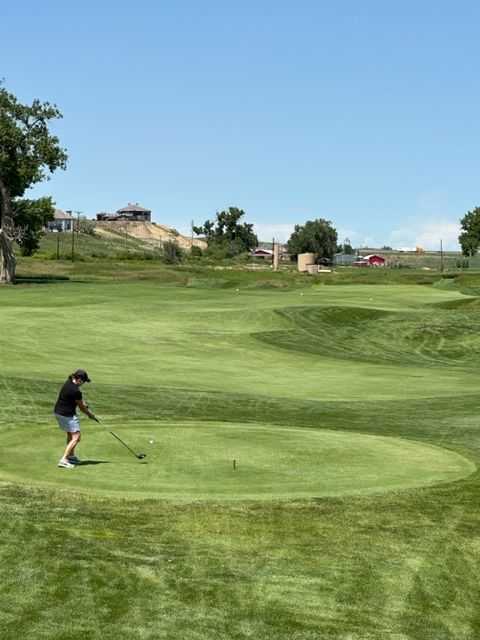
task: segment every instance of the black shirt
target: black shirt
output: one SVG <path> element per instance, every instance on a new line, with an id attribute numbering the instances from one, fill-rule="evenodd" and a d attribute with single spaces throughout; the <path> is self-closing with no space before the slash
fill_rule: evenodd
<path id="1" fill-rule="evenodd" d="M 76 413 L 77 401 L 82 399 L 82 394 L 79 388 L 69 379 L 68 379 L 61 389 L 56 403 L 54 409 L 54 413 L 65 416 L 71 416 Z"/>

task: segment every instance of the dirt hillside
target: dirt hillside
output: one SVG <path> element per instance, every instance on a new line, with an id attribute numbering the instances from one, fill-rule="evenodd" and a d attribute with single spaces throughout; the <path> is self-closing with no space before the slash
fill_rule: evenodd
<path id="1" fill-rule="evenodd" d="M 183 236 L 171 227 L 154 223 L 141 221 L 101 221 L 95 223 L 95 231 L 101 235 L 108 235 L 110 231 L 126 233 L 131 236 L 142 240 L 157 247 L 161 243 L 169 241 L 175 241 L 183 250 L 189 250 L 192 245 L 197 246 L 203 249 L 207 246 L 205 242 L 199 239 Z"/>

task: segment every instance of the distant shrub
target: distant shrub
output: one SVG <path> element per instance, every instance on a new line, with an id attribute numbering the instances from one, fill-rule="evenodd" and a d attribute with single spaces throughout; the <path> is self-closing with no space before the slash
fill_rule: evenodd
<path id="1" fill-rule="evenodd" d="M 190 252 L 190 256 L 193 257 L 202 257 L 203 253 L 201 248 L 199 246 L 193 245 L 191 248 Z"/>
<path id="2" fill-rule="evenodd" d="M 60 252 L 57 257 L 57 252 L 52 250 L 44 250 L 35 253 L 32 257 L 37 260 L 52 260 L 71 261 L 72 257 L 71 251 L 66 251 Z M 74 261 L 83 262 L 87 261 L 88 259 L 84 254 L 75 252 L 74 257 Z"/>
<path id="3" fill-rule="evenodd" d="M 154 253 L 148 252 L 143 252 L 121 251 L 123 252 L 118 252 L 109 257 L 110 260 L 117 260 L 140 261 L 145 261 L 154 260 L 156 257 Z"/>
<path id="4" fill-rule="evenodd" d="M 177 243 L 174 241 L 167 241 L 163 243 L 163 250 L 164 256 L 167 261 L 171 263 L 176 263 L 181 262 L 184 255 L 184 253 Z"/>
<path id="5" fill-rule="evenodd" d="M 37 260 L 55 260 L 57 257 L 56 252 L 47 250 L 43 250 L 43 251 L 36 252 L 32 257 Z"/>

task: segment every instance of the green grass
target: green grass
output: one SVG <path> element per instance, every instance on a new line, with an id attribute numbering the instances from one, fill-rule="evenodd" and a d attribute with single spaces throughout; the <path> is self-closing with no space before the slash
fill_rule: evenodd
<path id="1" fill-rule="evenodd" d="M 475 303 L 478 284 L 473 277 L 424 286 L 401 284 L 322 286 L 292 273 L 272 286 L 263 276 L 136 265 L 123 282 L 111 281 L 112 275 L 72 273 L 79 281 L 0 288 L 1 353 L 0 392 L 0 624 L 2 640 L 22 638 L 159 639 L 378 640 L 474 640 L 480 636 L 478 568 L 480 552 L 478 391 L 480 307 Z M 98 462 L 69 472 L 55 467 L 65 440 L 52 419 L 52 406 L 65 376 L 81 365 L 93 377 L 84 394 L 107 426 L 148 457 L 141 464 L 99 425 L 84 421 L 79 456 Z"/>
<path id="2" fill-rule="evenodd" d="M 130 446 L 130 452 L 111 434 L 109 439 L 91 429 L 86 430 L 89 442 L 83 448 L 83 462 L 71 473 L 64 472 L 60 480 L 63 488 L 140 499 L 150 498 L 178 500 L 188 502 L 196 500 L 264 500 L 325 497 L 373 493 L 452 482 L 474 473 L 475 465 L 466 458 L 446 449 L 403 439 L 324 430 L 261 424 L 251 425 L 232 423 L 189 423 L 161 424 L 157 421 L 121 423 L 114 433 Z M 3 431 L 0 458 L 1 476 L 12 481 L 38 485 L 58 486 L 60 475 L 51 473 L 58 441 L 58 433 L 49 427 L 42 428 L 41 439 L 34 436 L 40 432 L 40 426 L 21 426 Z M 132 464 L 132 450 L 141 455 L 148 451 L 140 466 Z M 24 440 L 35 444 L 29 449 Z M 19 441 L 19 430 L 24 438 Z"/>

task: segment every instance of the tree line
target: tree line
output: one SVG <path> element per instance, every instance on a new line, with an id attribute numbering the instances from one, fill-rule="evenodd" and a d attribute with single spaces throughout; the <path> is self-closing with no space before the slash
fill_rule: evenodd
<path id="1" fill-rule="evenodd" d="M 23 104 L 0 82 L 0 283 L 14 282 L 16 265 L 14 243 L 18 244 L 23 255 L 30 255 L 39 247 L 39 240 L 48 222 L 53 219 L 54 205 L 51 197 L 43 197 L 35 200 L 24 198 L 25 192 L 36 183 L 49 179 L 51 174 L 58 169 L 65 170 L 68 157 L 57 136 L 51 134 L 49 129 L 51 122 L 63 117 L 57 106 L 36 99 L 30 104 Z M 258 240 L 251 223 L 244 222 L 245 211 L 234 206 L 216 213 L 215 220 L 207 220 L 200 226 L 192 225 L 192 232 L 199 236 L 203 236 L 207 243 L 206 255 L 218 259 L 234 257 L 250 251 L 258 246 Z M 299 253 L 314 253 L 318 261 L 327 261 L 332 259 L 335 252 L 342 250 L 348 253 L 354 253 L 349 241 L 339 246 L 337 232 L 329 220 L 318 218 L 296 226 L 285 246 L 292 259 L 296 259 Z M 459 240 L 464 255 L 475 255 L 480 247 L 480 207 L 476 207 L 460 220 L 462 231 Z"/>

